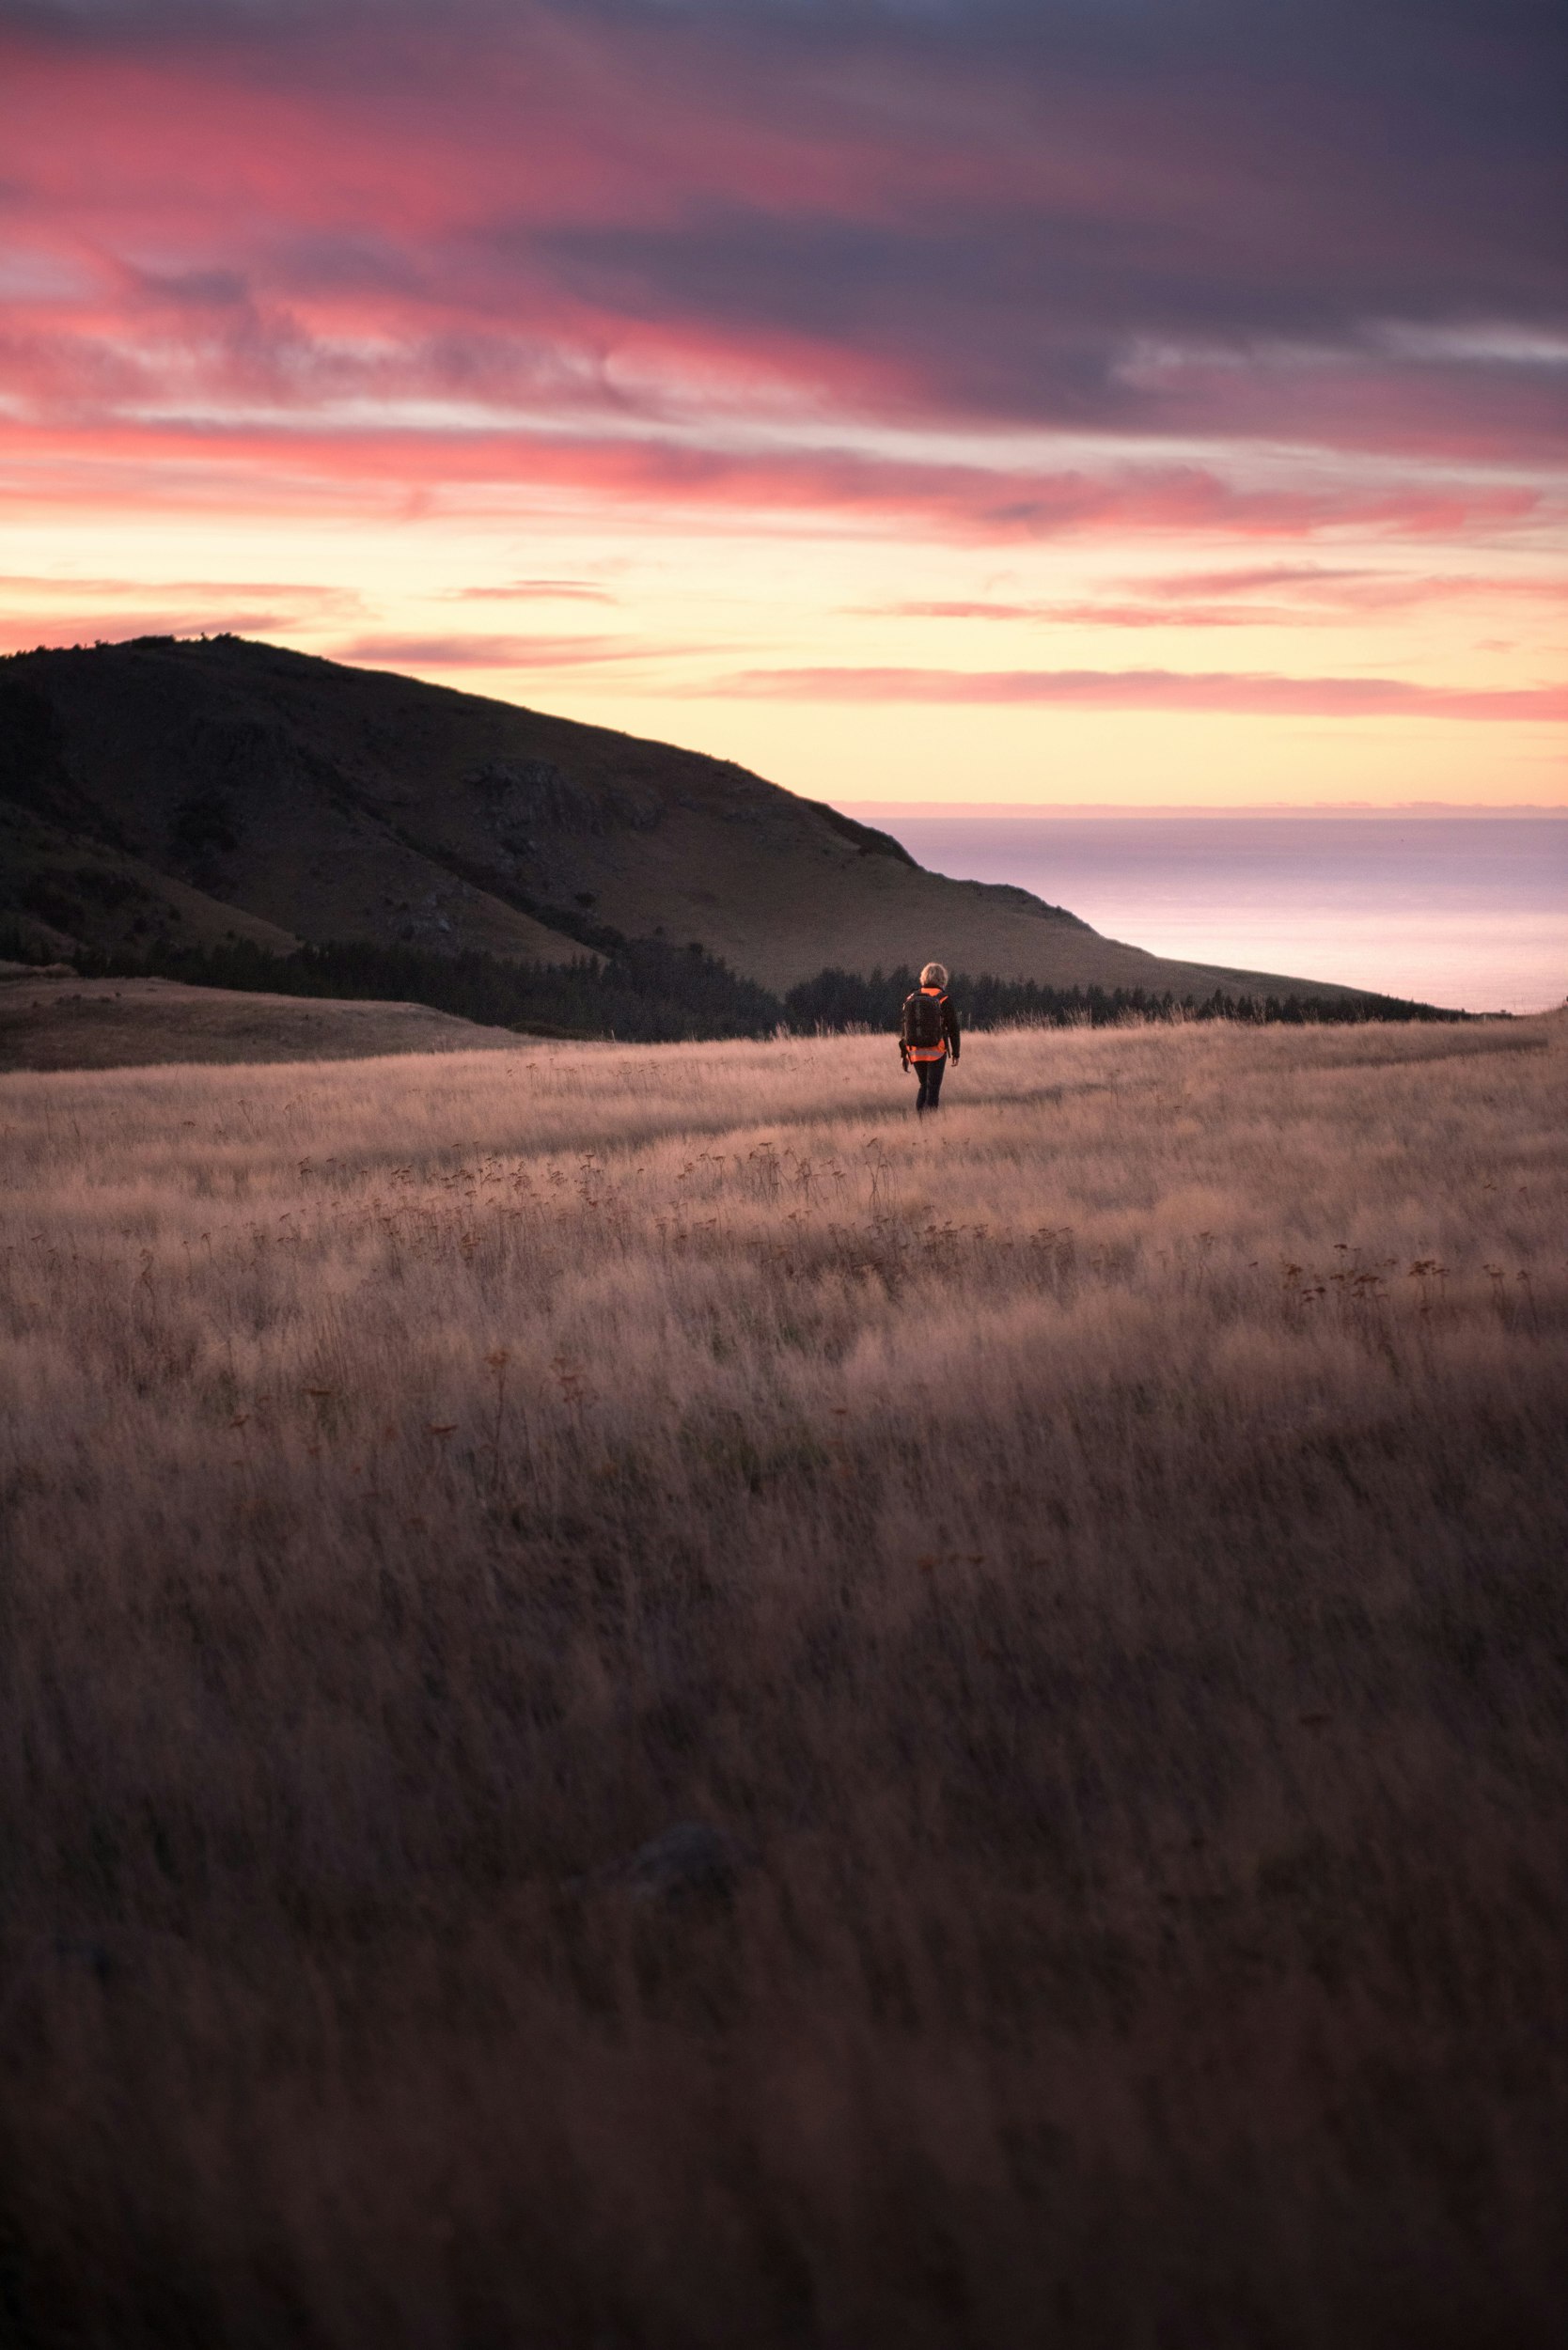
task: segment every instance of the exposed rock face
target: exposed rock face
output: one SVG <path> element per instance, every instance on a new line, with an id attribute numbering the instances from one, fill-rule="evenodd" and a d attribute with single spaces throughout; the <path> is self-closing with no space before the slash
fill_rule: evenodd
<path id="1" fill-rule="evenodd" d="M 600 833 L 604 829 L 604 810 L 593 795 L 553 762 L 541 760 L 512 762 L 491 760 L 474 770 L 464 780 L 487 806 L 491 822 L 499 838 L 529 834 L 541 827 L 567 831 Z"/>
<path id="2" fill-rule="evenodd" d="M 538 851 L 542 836 L 583 835 L 602 838 L 618 831 L 649 829 L 659 822 L 664 809 L 655 794 L 611 787 L 593 791 L 551 760 L 534 760 L 512 762 L 494 760 L 475 769 L 464 780 L 486 807 L 493 834 L 509 854 L 525 858 Z"/>

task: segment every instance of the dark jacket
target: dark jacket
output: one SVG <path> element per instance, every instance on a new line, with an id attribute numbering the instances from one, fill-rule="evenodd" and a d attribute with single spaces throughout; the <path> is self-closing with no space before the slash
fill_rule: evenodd
<path id="1" fill-rule="evenodd" d="M 924 1060 L 939 1058 L 949 1052 L 955 1064 L 960 1057 L 960 1030 L 956 1011 L 945 991 L 932 987 L 922 987 L 906 997 L 903 1008 L 901 1029 L 901 1052 L 905 1059 Z M 919 995 L 935 997 L 940 1005 L 942 1042 L 931 1047 L 920 1047 L 912 1042 L 912 1008 Z"/>

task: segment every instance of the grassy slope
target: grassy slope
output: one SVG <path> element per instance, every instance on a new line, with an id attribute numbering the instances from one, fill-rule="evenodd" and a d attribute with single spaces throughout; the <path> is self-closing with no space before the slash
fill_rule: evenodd
<path id="1" fill-rule="evenodd" d="M 0 976 L 0 1070 L 55 1071 L 185 1063 L 252 1063 L 339 1059 L 516 1045 L 509 1030 L 487 1028 L 416 1003 L 310 999 L 189 986 L 159 978 L 95 979 L 27 973 L 20 967 Z"/>
<path id="2" fill-rule="evenodd" d="M 111 949 L 130 948 L 154 936 L 165 936 L 184 947 L 204 947 L 238 937 L 282 956 L 301 943 L 293 932 L 211 895 L 126 852 L 60 828 L 0 798 L 0 871 L 5 877 L 0 916 L 5 932 L 46 951 L 65 951 L 86 931 L 96 944 Z"/>
<path id="3" fill-rule="evenodd" d="M 875 837 L 727 761 L 380 672 L 356 670 L 264 645 L 224 639 L 29 654 L 4 665 L 0 696 L 46 697 L 61 729 L 63 767 L 141 857 L 164 861 L 212 895 L 314 941 L 341 936 L 478 947 L 532 959 L 562 959 L 579 950 L 505 901 L 509 888 L 541 906 L 590 911 L 629 935 L 698 941 L 744 974 L 781 990 L 831 964 L 864 972 L 940 957 L 949 967 L 1040 981 L 1208 995 L 1217 985 L 1346 994 L 1329 983 L 1165 961 L 1106 938 L 1018 889 L 946 879 L 867 846 Z M 215 840 L 181 861 L 173 847 L 194 807 Z M 504 772 L 524 778 L 509 791 L 494 785 Z"/>
<path id="4" fill-rule="evenodd" d="M 971 1040 L 939 1122 L 917 1131 L 886 1042 L 527 1051 L 331 1067 L 6 1078 L 0 1480 L 10 1520 L 0 1790 L 6 1875 L 1 2302 L 21 2342 L 425 2344 L 1154 2344 L 1189 2350 L 1547 2342 L 1560 2315 L 1568 2013 L 1563 1595 L 1568 1028 L 1560 1019 L 1467 1030 L 1142 1030 Z M 688 1815 L 717 1820 L 760 1852 L 732 1903 L 639 1907 L 570 1882 Z"/>

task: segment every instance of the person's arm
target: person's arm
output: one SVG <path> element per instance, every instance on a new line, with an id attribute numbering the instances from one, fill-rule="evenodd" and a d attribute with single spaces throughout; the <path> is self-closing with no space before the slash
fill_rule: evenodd
<path id="1" fill-rule="evenodd" d="M 901 1013 L 901 1027 L 899 1044 L 902 1066 L 906 1072 L 909 1067 L 909 1045 L 907 1033 L 909 1019 L 908 998 L 906 999 Z"/>
<path id="2" fill-rule="evenodd" d="M 944 996 L 943 1005 L 944 1028 L 949 1043 L 952 1060 L 956 1063 L 960 1057 L 960 1032 L 957 1012 L 949 999 Z"/>

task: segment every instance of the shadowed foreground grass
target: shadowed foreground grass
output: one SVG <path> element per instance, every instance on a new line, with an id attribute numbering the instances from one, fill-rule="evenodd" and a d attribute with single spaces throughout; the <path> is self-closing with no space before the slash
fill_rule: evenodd
<path id="1" fill-rule="evenodd" d="M 1149 2345 L 1149 2350 L 1545 2342 L 1561 2310 L 1567 1996 L 1565 1028 L 1545 1020 L 1471 1029 L 1153 1029 L 973 1039 L 938 1121 L 917 1130 L 886 1042 L 560 1048 L 369 1063 L 5 1078 L 0 1351 L 4 1490 L 0 2333 L 18 2343 L 488 2350 L 490 2345 Z M 638 1899 L 609 1865 L 686 1819 L 708 1820 L 754 1852 L 731 1889 Z"/>

